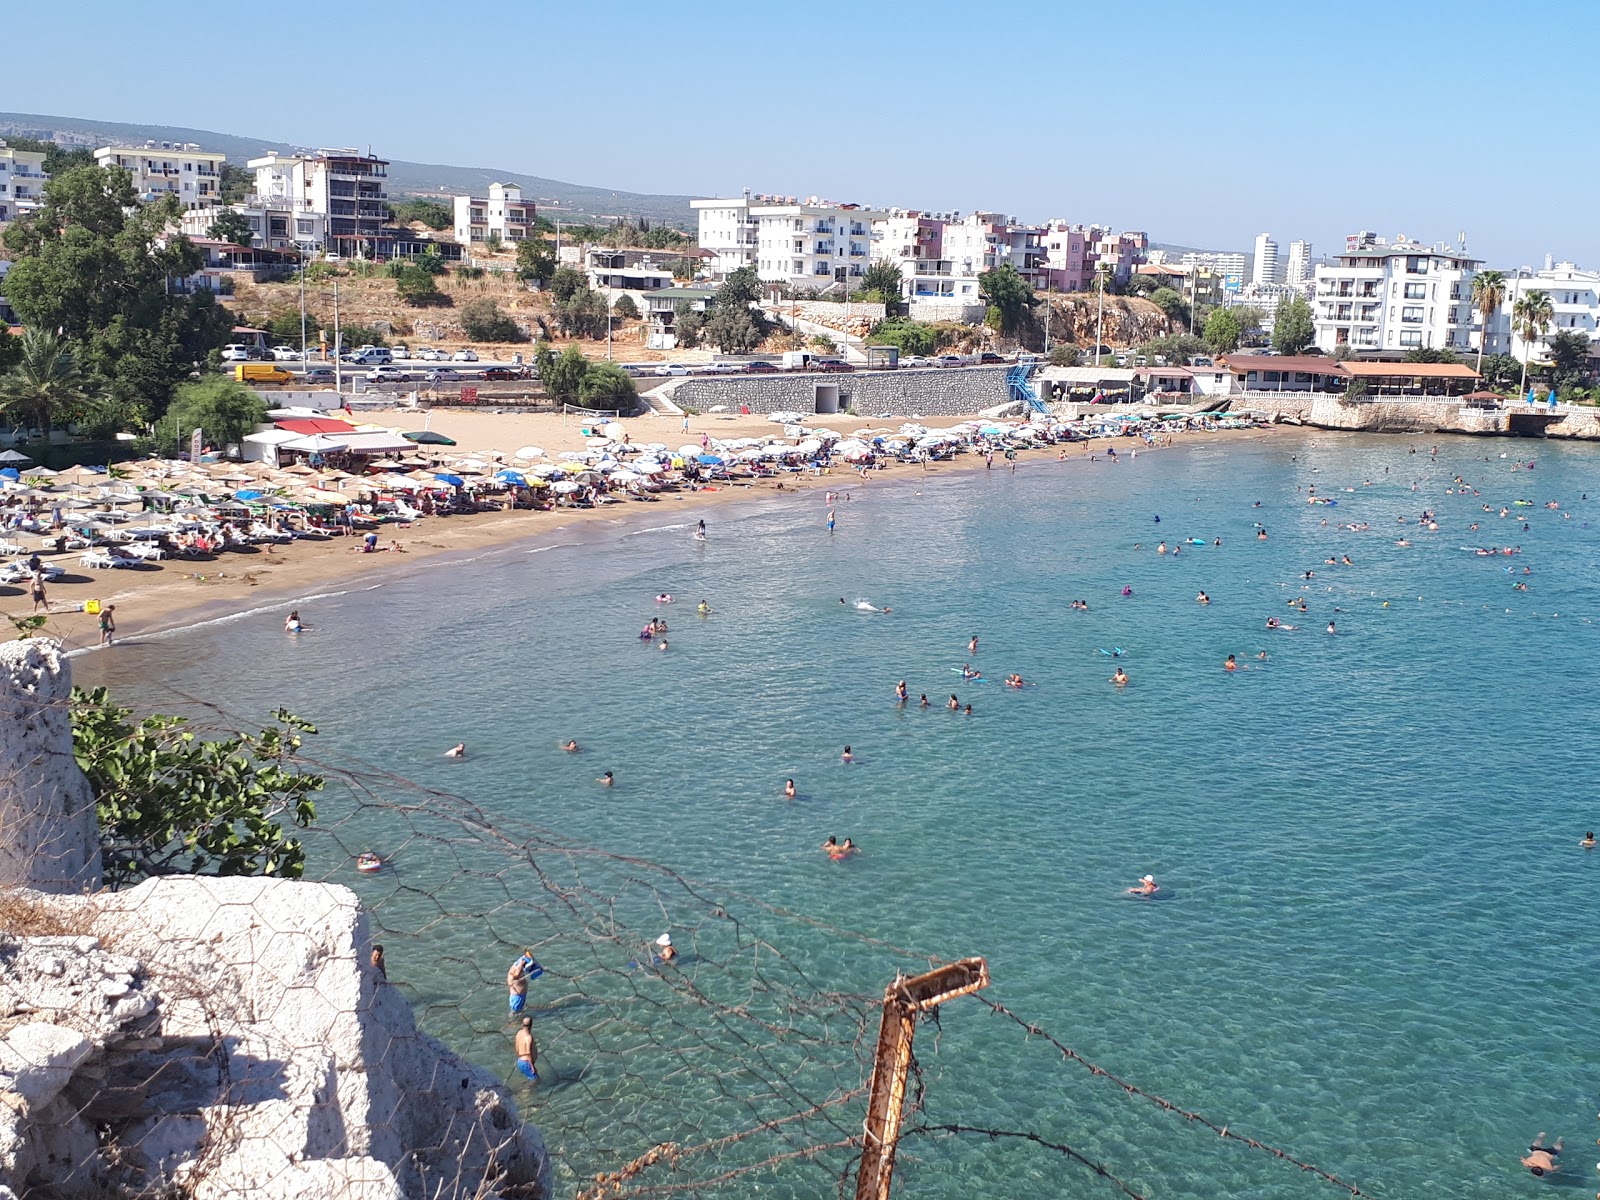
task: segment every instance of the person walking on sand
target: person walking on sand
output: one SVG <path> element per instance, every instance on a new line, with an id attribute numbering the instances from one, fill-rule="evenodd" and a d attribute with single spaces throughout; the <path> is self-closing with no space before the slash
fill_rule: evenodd
<path id="1" fill-rule="evenodd" d="M 114 605 L 105 605 L 102 610 L 99 617 L 100 639 L 100 645 L 109 646 L 113 644 L 115 631 Z"/>
<path id="2" fill-rule="evenodd" d="M 43 574 L 41 570 L 33 575 L 31 586 L 31 596 L 33 604 L 33 611 L 36 615 L 42 607 L 46 613 L 50 612 Z"/>
<path id="3" fill-rule="evenodd" d="M 540 1082 L 536 1067 L 537 1046 L 531 1031 L 532 1017 L 524 1017 L 515 1037 L 516 1069 L 525 1077 L 535 1083 Z"/>

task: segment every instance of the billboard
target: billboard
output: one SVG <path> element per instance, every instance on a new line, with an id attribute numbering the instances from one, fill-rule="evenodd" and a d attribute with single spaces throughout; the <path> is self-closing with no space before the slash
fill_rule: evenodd
<path id="1" fill-rule="evenodd" d="M 1231 274 L 1224 277 L 1223 285 L 1225 290 L 1231 292 L 1237 292 L 1241 290 L 1242 286 L 1242 276 Z"/>

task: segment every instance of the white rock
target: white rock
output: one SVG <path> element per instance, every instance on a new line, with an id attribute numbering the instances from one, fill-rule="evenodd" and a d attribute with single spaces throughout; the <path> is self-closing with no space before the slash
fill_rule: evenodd
<path id="1" fill-rule="evenodd" d="M 49 891 L 77 892 L 100 883 L 101 867 L 94 797 L 73 755 L 71 725 L 67 704 L 71 689 L 70 665 L 51 642 L 38 638 L 0 643 L 0 765 L 0 830 L 0 886 L 23 885 Z"/>
<path id="2" fill-rule="evenodd" d="M 0 1042 L 0 1084 L 6 1104 L 23 1104 L 27 1112 L 33 1112 L 53 1099 L 68 1082 L 74 1069 L 92 1053 L 94 1044 L 80 1032 L 47 1023 L 31 1022 L 14 1027 Z"/>

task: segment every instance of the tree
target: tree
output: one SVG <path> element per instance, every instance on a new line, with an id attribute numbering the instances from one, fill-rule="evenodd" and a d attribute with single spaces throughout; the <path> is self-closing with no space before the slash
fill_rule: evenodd
<path id="1" fill-rule="evenodd" d="M 579 386 L 578 403 L 587 408 L 616 410 L 623 412 L 631 411 L 636 405 L 637 388 L 632 377 L 613 362 L 599 361 L 589 365 Z"/>
<path id="2" fill-rule="evenodd" d="M 272 315 L 264 326 L 270 334 L 274 342 L 299 346 L 301 331 L 301 316 L 297 310 L 286 310 Z M 305 324 L 306 335 L 309 343 L 315 343 L 322 324 L 309 310 L 306 315 Z"/>
<path id="3" fill-rule="evenodd" d="M 256 180 L 254 172 L 234 164 L 223 162 L 219 172 L 219 199 L 224 204 L 234 204 L 243 202 L 254 191 Z"/>
<path id="4" fill-rule="evenodd" d="M 213 739 L 198 737 L 184 718 L 158 714 L 130 723 L 131 709 L 112 704 L 104 687 L 88 692 L 74 687 L 71 700 L 74 754 L 96 797 L 105 878 L 113 888 L 163 874 L 268 875 L 299 879 L 304 869 L 305 849 L 285 828 L 285 821 L 306 828 L 316 817 L 312 795 L 324 786 L 323 776 L 302 770 L 297 758 L 304 734 L 315 734 L 317 729 L 281 708 L 273 713 L 275 725 L 256 733 Z"/>
<path id="5" fill-rule="evenodd" d="M 755 312 L 748 307 L 732 306 L 717 306 L 705 323 L 704 338 L 728 354 L 747 354 L 762 342 L 766 333 Z"/>
<path id="6" fill-rule="evenodd" d="M 1576 329 L 1567 329 L 1552 334 L 1546 344 L 1553 368 L 1552 383 L 1558 392 L 1568 392 L 1580 386 L 1587 371 L 1590 352 L 1590 343 L 1586 334 Z"/>
<path id="7" fill-rule="evenodd" d="M 555 269 L 549 280 L 550 290 L 556 299 L 563 301 L 569 299 L 573 293 L 587 286 L 586 278 L 582 273 L 570 266 L 562 266 Z"/>
<path id="8" fill-rule="evenodd" d="M 52 332 L 29 328 L 20 340 L 20 360 L 0 380 L 0 415 L 8 424 L 36 428 L 48 433 L 54 425 L 67 423 L 84 418 L 96 407 L 95 383 L 84 378 L 69 343 Z"/>
<path id="9" fill-rule="evenodd" d="M 1048 358 L 1051 366 L 1070 367 L 1081 365 L 1082 353 L 1077 346 L 1063 343 L 1059 343 L 1051 348 Z"/>
<path id="10" fill-rule="evenodd" d="M 713 305 L 718 308 L 733 307 L 747 307 L 761 297 L 761 286 L 755 270 L 751 267 L 741 267 L 728 275 L 723 284 L 717 291 L 713 299 Z"/>
<path id="11" fill-rule="evenodd" d="M 705 314 L 694 307 L 691 301 L 681 300 L 674 305 L 674 320 L 673 331 L 679 345 L 686 348 L 692 348 L 698 345 L 706 320 Z"/>
<path id="12" fill-rule="evenodd" d="M 1187 322 L 1189 315 L 1189 306 L 1182 296 L 1171 287 L 1160 287 L 1151 292 L 1148 298 L 1150 302 L 1160 309 L 1173 322 L 1182 323 Z"/>
<path id="13" fill-rule="evenodd" d="M 452 208 L 439 201 L 424 197 L 411 197 L 398 202 L 391 202 L 389 206 L 393 221 L 404 224 L 419 223 L 435 231 L 442 231 L 453 227 L 454 215 Z"/>
<path id="14" fill-rule="evenodd" d="M 557 300 L 553 306 L 552 314 L 560 331 L 568 336 L 594 338 L 604 337 L 610 312 L 606 297 L 601 293 L 584 285 L 564 300 Z"/>
<path id="15" fill-rule="evenodd" d="M 254 236 L 249 220 L 242 214 L 230 209 L 220 209 L 208 228 L 207 236 L 213 239 L 232 243 L 236 245 L 248 247 L 252 244 Z"/>
<path id="16" fill-rule="evenodd" d="M 1506 278 L 1501 271 L 1489 270 L 1475 273 L 1471 286 L 1471 299 L 1474 307 L 1480 315 L 1482 325 L 1476 370 L 1481 374 L 1483 369 L 1483 358 L 1488 339 L 1490 323 L 1494 313 L 1498 311 L 1505 298 Z"/>
<path id="17" fill-rule="evenodd" d="M 637 304 L 631 296 L 625 293 L 618 297 L 612 307 L 612 311 L 619 319 L 638 319 L 641 315 Z"/>
<path id="18" fill-rule="evenodd" d="M 554 399 L 567 403 L 578 403 L 583 382 L 589 368 L 588 360 L 576 344 L 569 346 L 551 361 L 548 371 L 541 376 L 547 391 Z"/>
<path id="19" fill-rule="evenodd" d="M 39 211 L 6 227 L 3 240 L 15 259 L 5 283 L 5 294 L 26 326 L 57 331 L 70 343 L 81 371 L 103 379 L 112 398 L 127 405 L 143 405 L 153 418 L 163 413 L 174 389 L 228 339 L 235 320 L 205 287 L 174 295 L 173 280 L 186 280 L 199 271 L 203 259 L 188 238 L 166 234 L 182 210 L 172 196 L 140 206 L 127 172 L 90 166 L 69 170 L 48 182 Z"/>
<path id="20" fill-rule="evenodd" d="M 935 349 L 937 332 L 932 326 L 902 318 L 890 318 L 881 322 L 870 331 L 868 344 L 896 346 L 903 356 L 931 355 Z"/>
<path id="21" fill-rule="evenodd" d="M 1314 317 L 1310 306 L 1303 297 L 1293 296 L 1280 301 L 1276 311 L 1272 339 L 1273 346 L 1280 354 L 1288 356 L 1300 354 L 1313 343 L 1315 336 Z"/>
<path id="22" fill-rule="evenodd" d="M 1513 320 L 1518 336 L 1523 340 L 1524 348 L 1523 366 L 1518 391 L 1519 396 L 1526 394 L 1526 379 L 1528 363 L 1536 348 L 1537 343 L 1553 320 L 1553 306 L 1548 294 L 1540 290 L 1534 290 L 1520 297 L 1513 306 Z"/>
<path id="23" fill-rule="evenodd" d="M 447 306 L 453 302 L 450 297 L 438 289 L 434 276 L 421 266 L 410 264 L 403 264 L 396 277 L 396 294 L 401 301 L 412 307 Z"/>
<path id="24" fill-rule="evenodd" d="M 1130 280 L 1129 289 L 1130 293 L 1150 297 L 1158 290 L 1172 290 L 1163 281 L 1163 277 L 1155 274 L 1148 274 L 1136 272 Z"/>
<path id="25" fill-rule="evenodd" d="M 204 379 L 181 385 L 159 430 L 164 441 L 169 435 L 180 447 L 198 427 L 207 443 L 220 446 L 239 442 L 266 420 L 267 405 L 256 392 L 228 377 L 212 375 Z"/>
<path id="26" fill-rule="evenodd" d="M 481 297 L 467 303 L 461 310 L 460 321 L 463 330 L 469 340 L 476 342 L 516 342 L 525 340 L 515 321 L 501 310 L 491 298 Z"/>
<path id="27" fill-rule="evenodd" d="M 72 168 L 95 164 L 92 150 L 87 147 L 66 147 L 52 140 L 44 140 L 23 136 L 6 134 L 7 145 L 12 149 L 45 154 L 42 170 L 47 175 L 54 176 Z"/>
<path id="28" fill-rule="evenodd" d="M 1211 313 L 1206 322 L 1203 331 L 1203 338 L 1214 354 L 1225 354 L 1237 350 L 1244 333 L 1238 314 L 1231 308 L 1218 308 Z"/>
<path id="29" fill-rule="evenodd" d="M 979 275 L 979 290 L 990 306 L 998 311 L 998 328 L 1002 333 L 1011 334 L 1022 324 L 1034 301 L 1034 291 L 1011 264 L 1007 263 Z"/>
<path id="30" fill-rule="evenodd" d="M 503 247 L 503 241 L 500 235 L 496 232 L 491 232 L 486 236 L 484 244 L 490 255 L 498 255 Z"/>
<path id="31" fill-rule="evenodd" d="M 899 267 L 893 262 L 881 259 L 871 263 L 861 277 L 861 287 L 863 291 L 874 291 L 883 295 L 885 305 L 897 306 L 901 302 L 904 279 Z"/>
<path id="32" fill-rule="evenodd" d="M 1480 369 L 1483 384 L 1492 389 L 1508 390 L 1515 386 L 1522 368 L 1521 362 L 1511 353 L 1498 353 L 1485 356 Z"/>
<path id="33" fill-rule="evenodd" d="M 556 356 L 551 343 L 542 338 L 535 345 L 533 353 L 533 370 L 536 377 L 542 382 L 549 383 Z"/>
<path id="34" fill-rule="evenodd" d="M 1207 351 L 1209 345 L 1200 338 L 1186 333 L 1178 333 L 1155 339 L 1140 346 L 1138 351 L 1153 365 L 1158 356 L 1169 365 L 1187 365 L 1190 359 Z"/>
<path id="35" fill-rule="evenodd" d="M 550 283 L 556 270 L 555 259 L 549 244 L 541 237 L 528 237 L 518 244 L 517 251 L 517 276 L 525 282 L 538 282 L 541 287 Z"/>

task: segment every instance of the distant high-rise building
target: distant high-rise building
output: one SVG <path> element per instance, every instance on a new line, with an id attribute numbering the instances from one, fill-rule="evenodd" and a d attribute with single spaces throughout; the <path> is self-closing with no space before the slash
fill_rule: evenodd
<path id="1" fill-rule="evenodd" d="M 1280 282 L 1278 250 L 1277 244 L 1268 233 L 1261 233 L 1255 240 L 1251 283 L 1257 285 Z"/>
<path id="2" fill-rule="evenodd" d="M 1302 285 L 1312 281 L 1311 252 L 1311 243 L 1304 240 L 1295 240 L 1290 243 L 1286 271 L 1286 283 L 1293 285 Z"/>

